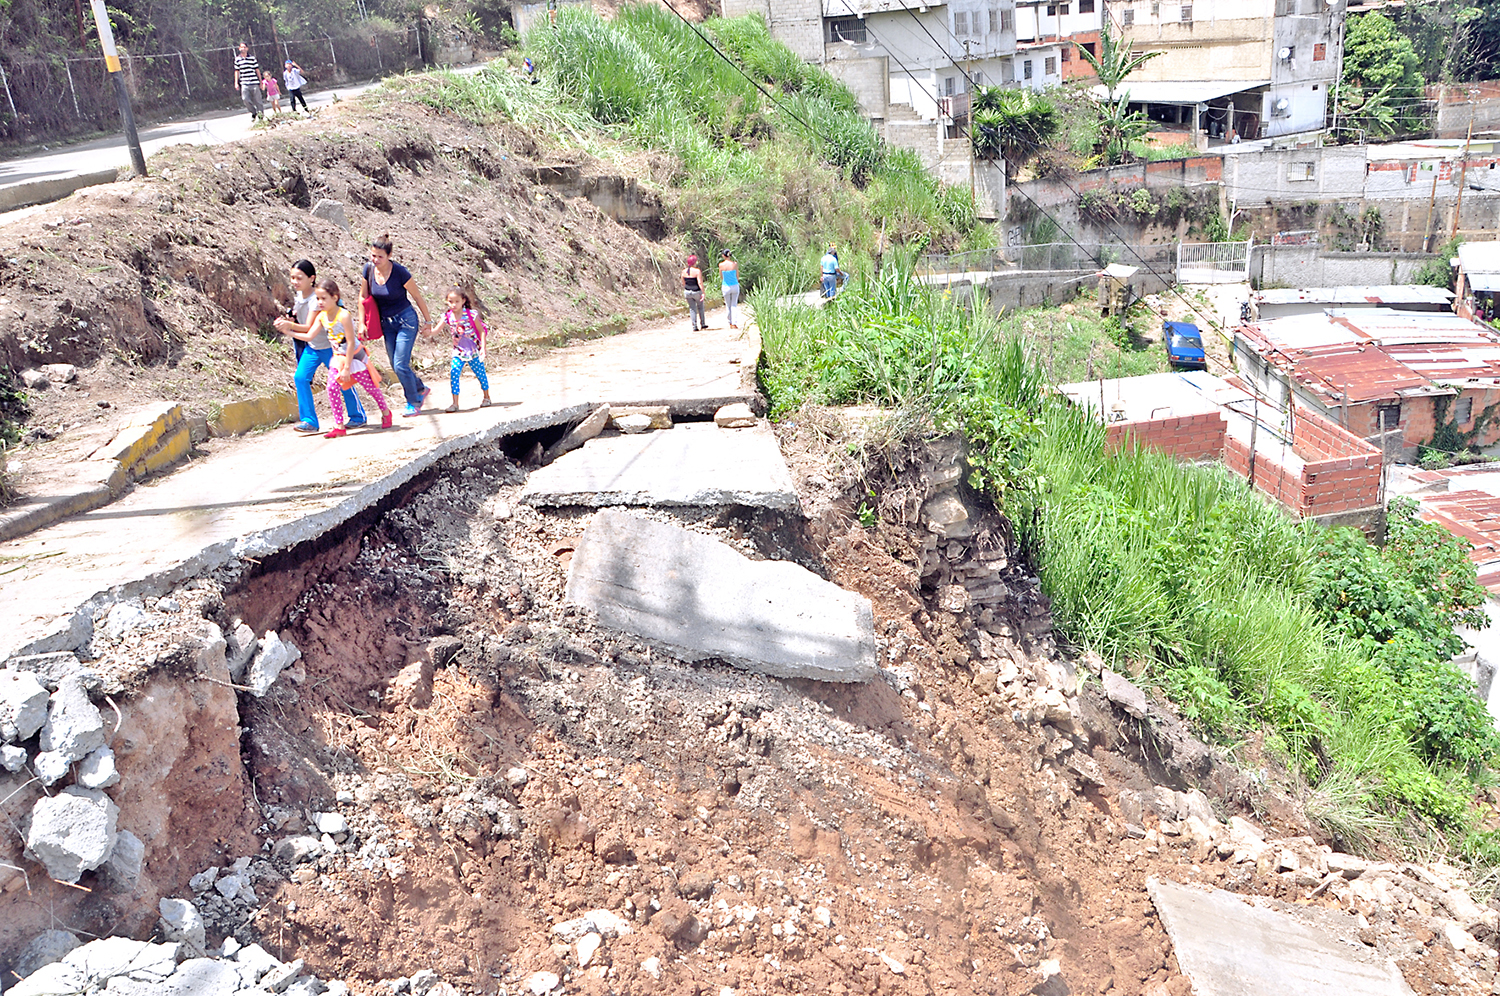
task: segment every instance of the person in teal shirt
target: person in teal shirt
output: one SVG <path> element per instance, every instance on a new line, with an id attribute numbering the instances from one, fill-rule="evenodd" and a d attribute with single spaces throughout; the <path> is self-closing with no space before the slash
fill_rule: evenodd
<path id="1" fill-rule="evenodd" d="M 833 299 L 837 293 L 837 281 L 842 272 L 839 267 L 839 262 L 835 245 L 830 244 L 827 251 L 821 261 L 822 285 L 822 295 L 824 299 Z"/>
<path id="2" fill-rule="evenodd" d="M 740 288 L 738 276 L 737 263 L 733 258 L 729 249 L 721 250 L 721 262 L 719 266 L 721 276 L 723 295 L 728 317 L 728 327 L 732 329 L 739 328 L 735 321 L 735 308 L 738 303 Z"/>

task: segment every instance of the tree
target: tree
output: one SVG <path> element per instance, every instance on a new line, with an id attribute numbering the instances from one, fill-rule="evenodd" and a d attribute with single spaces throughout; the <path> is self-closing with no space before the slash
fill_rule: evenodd
<path id="1" fill-rule="evenodd" d="M 1112 32 L 1110 19 L 1104 16 L 1101 26 L 1098 56 L 1080 45 L 1076 46 L 1082 58 L 1087 61 L 1106 90 L 1106 101 L 1111 104 L 1115 103 L 1117 90 L 1123 81 L 1143 64 L 1161 54 L 1157 52 L 1133 53 L 1128 45 L 1117 42 Z"/>
<path id="2" fill-rule="evenodd" d="M 977 91 L 973 103 L 971 137 L 975 155 L 983 159 L 1004 158 L 1007 179 L 1057 135 L 1060 125 L 1057 108 L 1050 100 L 1029 89 L 986 87 Z"/>
<path id="3" fill-rule="evenodd" d="M 1342 74 L 1337 110 L 1338 117 L 1353 127 L 1382 136 L 1421 129 L 1424 114 L 1425 82 L 1419 68 L 1419 58 L 1410 39 L 1400 32 L 1392 21 L 1378 11 L 1349 18 L 1345 41 Z"/>
<path id="4" fill-rule="evenodd" d="M 1079 45 L 1078 50 L 1081 56 L 1092 68 L 1106 92 L 1105 99 L 1095 101 L 1099 122 L 1098 151 L 1102 153 L 1107 164 L 1119 163 L 1128 157 L 1130 144 L 1144 136 L 1149 129 L 1149 121 L 1143 113 L 1130 111 L 1128 93 L 1117 93 L 1122 83 L 1143 64 L 1162 53 L 1158 52 L 1133 53 L 1128 44 L 1122 44 L 1115 39 L 1109 18 L 1102 20 L 1098 56 Z"/>

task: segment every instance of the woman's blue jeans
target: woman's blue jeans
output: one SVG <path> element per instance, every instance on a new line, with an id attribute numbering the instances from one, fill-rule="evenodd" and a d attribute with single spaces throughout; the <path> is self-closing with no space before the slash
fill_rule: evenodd
<path id="1" fill-rule="evenodd" d="M 409 306 L 400 313 L 381 317 L 381 324 L 387 352 L 395 374 L 402 387 L 407 405 L 413 407 L 419 406 L 426 389 L 424 382 L 414 372 L 410 363 L 420 327 L 418 316 L 414 307 Z"/>
<path id="2" fill-rule="evenodd" d="M 301 350 L 294 376 L 300 420 L 315 428 L 319 427 L 319 420 L 312 390 L 312 383 L 319 367 L 329 366 L 333 353 L 332 349 L 315 349 L 304 345 Z M 353 389 L 342 392 L 350 424 L 362 424 L 368 419 Z"/>

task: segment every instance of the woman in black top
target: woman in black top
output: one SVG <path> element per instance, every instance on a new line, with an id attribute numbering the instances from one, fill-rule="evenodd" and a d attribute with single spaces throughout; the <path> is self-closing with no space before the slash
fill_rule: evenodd
<path id="1" fill-rule="evenodd" d="M 702 276 L 701 270 L 697 267 L 697 255 L 689 255 L 685 261 L 685 266 L 682 272 L 684 295 L 688 305 L 693 331 L 707 328 L 706 319 L 704 315 Z"/>

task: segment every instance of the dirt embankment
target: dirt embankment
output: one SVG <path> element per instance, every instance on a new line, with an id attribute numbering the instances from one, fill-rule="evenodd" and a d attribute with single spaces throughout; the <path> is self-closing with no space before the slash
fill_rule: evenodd
<path id="1" fill-rule="evenodd" d="M 4 227 L 10 248 L 0 256 L 0 364 L 17 371 L 44 363 L 69 363 L 81 367 L 77 381 L 32 394 L 26 451 L 12 455 L 15 462 L 81 457 L 111 437 L 126 413 L 153 399 L 182 401 L 201 414 L 227 402 L 291 388 L 290 342 L 267 331 L 290 298 L 285 274 L 291 262 L 304 256 L 341 285 L 346 303 L 354 304 L 368 239 L 387 231 L 438 315 L 448 285 L 472 287 L 496 336 L 488 360 L 501 365 L 535 350 L 520 340 L 623 327 L 630 320 L 660 314 L 679 299 L 662 278 L 664 260 L 676 250 L 666 242 L 649 176 L 623 178 L 576 153 L 558 152 L 546 139 L 507 125 L 483 131 L 454 116 L 376 94 L 228 146 L 166 149 L 151 159 L 152 176 L 89 189 Z M 448 345 L 429 337 L 418 348 L 417 363 L 446 372 Z M 309 209 L 324 198 L 342 202 L 350 230 L 309 214 Z M 563 173 L 572 185 L 548 184 Z"/>

